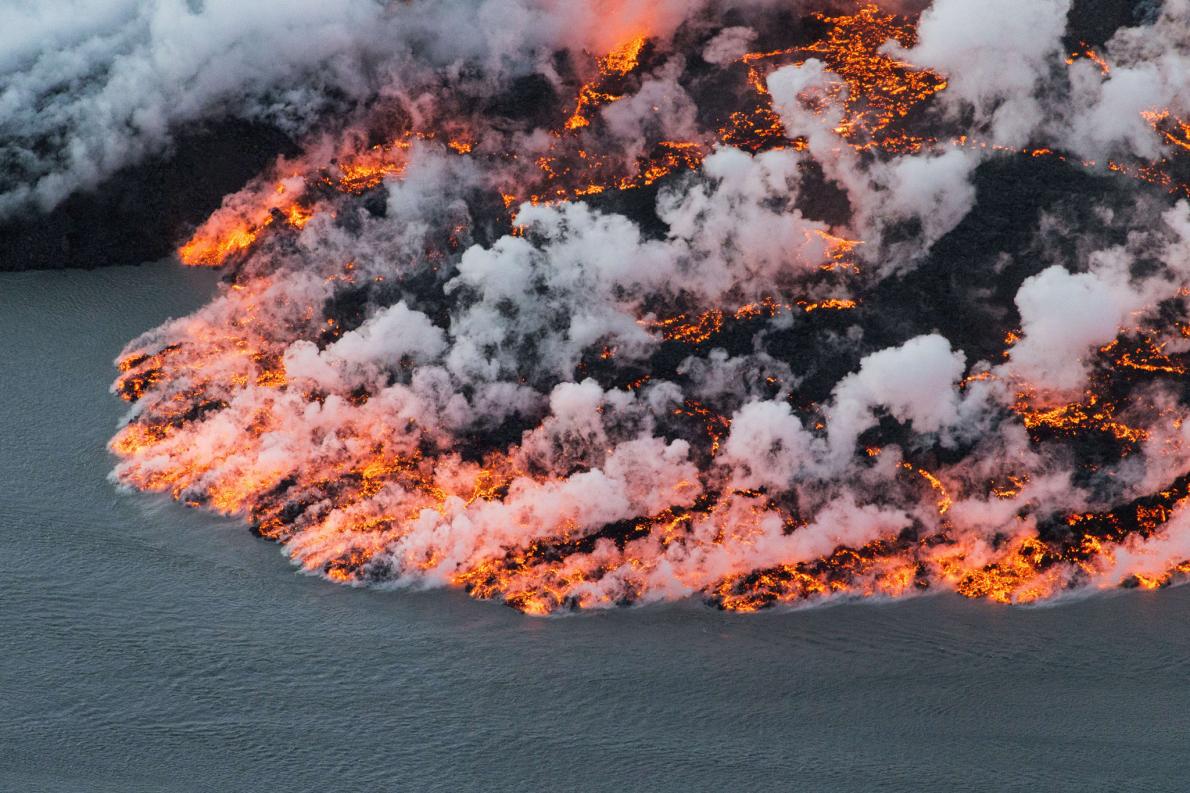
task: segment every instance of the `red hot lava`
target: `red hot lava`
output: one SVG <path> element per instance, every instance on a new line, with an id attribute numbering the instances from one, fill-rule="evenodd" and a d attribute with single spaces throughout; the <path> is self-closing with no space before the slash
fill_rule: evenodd
<path id="1" fill-rule="evenodd" d="M 353 127 L 333 147 L 319 141 L 228 199 L 178 250 L 184 264 L 228 267 L 227 284 L 210 305 L 130 343 L 113 390 L 135 406 L 111 444 L 121 483 L 247 520 L 304 568 L 338 582 L 455 586 L 532 614 L 696 596 L 735 612 L 833 597 L 892 597 L 936 589 L 1004 603 L 1028 603 L 1084 588 L 1165 586 L 1190 575 L 1185 372 L 1190 346 L 1185 273 L 1169 263 L 1190 251 L 1188 207 L 1166 209 L 1164 232 L 1131 240 L 1151 262 L 1148 277 L 1119 272 L 1127 245 L 1097 253 L 1088 272 L 1036 273 L 1012 292 L 1022 325 L 990 359 L 972 359 L 935 332 L 879 342 L 879 314 L 894 281 L 880 259 L 926 223 L 892 201 L 945 157 L 1035 157 L 1095 171 L 1053 148 L 1005 149 L 968 134 L 937 106 L 949 78 L 893 56 L 916 45 L 916 23 L 867 4 L 850 14 L 808 14 L 777 47 L 748 51 L 753 34 L 695 26 L 662 36 L 641 30 L 604 55 L 567 55 L 568 70 L 554 71 L 552 123 L 543 130 L 443 97 L 430 112 L 408 113 L 382 144 Z M 1110 169 L 1174 193 L 1188 126 L 1172 110 L 1151 109 L 1143 117 L 1165 144 L 1166 160 L 1112 163 Z M 1031 308 L 1046 288 L 1119 315 L 1106 329 Z M 813 210 L 811 174 L 851 205 L 849 221 Z M 1048 333 L 1073 337 L 1061 381 L 1045 364 Z M 785 121 L 809 119 L 826 131 L 790 137 Z M 1091 59 L 1110 75 L 1106 57 L 1088 46 L 1068 60 Z"/>

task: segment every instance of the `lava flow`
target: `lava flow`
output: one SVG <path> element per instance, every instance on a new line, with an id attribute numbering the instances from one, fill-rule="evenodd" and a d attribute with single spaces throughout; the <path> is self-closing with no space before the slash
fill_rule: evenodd
<path id="1" fill-rule="evenodd" d="M 114 391 L 133 406 L 111 444 L 119 483 L 248 521 L 257 535 L 280 543 L 300 567 L 339 583 L 455 587 L 533 615 L 695 596 L 732 612 L 835 598 L 900 597 L 933 590 L 1017 605 L 1105 588 L 1158 588 L 1190 579 L 1190 222 L 1187 107 L 1146 107 L 1119 141 L 1077 127 L 1078 114 L 1035 113 L 1041 101 L 1100 96 L 1146 52 L 1052 40 L 1035 55 L 1037 74 L 1010 82 L 962 61 L 942 70 L 937 25 L 872 6 L 720 7 L 711 2 L 699 13 L 630 30 L 613 50 L 593 54 L 564 36 L 548 47 L 534 38 L 512 70 L 480 58 L 406 68 L 369 103 L 313 133 L 300 156 L 283 159 L 232 196 L 177 251 L 184 264 L 225 267 L 224 284 L 208 306 L 136 338 L 120 356 Z"/>

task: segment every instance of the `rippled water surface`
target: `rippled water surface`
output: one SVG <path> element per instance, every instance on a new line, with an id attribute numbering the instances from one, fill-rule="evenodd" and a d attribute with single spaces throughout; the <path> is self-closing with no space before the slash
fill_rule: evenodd
<path id="1" fill-rule="evenodd" d="M 253 538 L 243 526 L 149 496 L 118 492 L 106 478 L 111 463 L 104 446 L 124 408 L 107 390 L 116 353 L 135 334 L 207 300 L 216 276 L 162 265 L 102 271 L 0 275 L 0 750 L 0 791 L 609 790 L 856 790 L 1182 791 L 1190 789 L 1190 588 L 1103 596 L 1052 607 L 1010 610 L 949 596 L 746 616 L 722 614 L 694 602 L 539 621 L 453 592 L 385 592 L 345 589 L 295 572 L 275 546 Z"/>

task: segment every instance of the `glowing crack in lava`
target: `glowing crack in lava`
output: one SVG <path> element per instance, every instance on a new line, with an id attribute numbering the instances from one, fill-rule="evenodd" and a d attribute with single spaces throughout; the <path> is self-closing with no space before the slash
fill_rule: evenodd
<path id="1" fill-rule="evenodd" d="M 1161 158 L 1094 162 L 1041 138 L 1018 147 L 942 106 L 954 77 L 914 64 L 915 22 L 866 5 L 850 13 L 806 13 L 762 43 L 748 27 L 698 24 L 634 34 L 606 55 L 561 50 L 529 99 L 481 102 L 451 98 L 447 76 L 431 73 L 438 101 L 405 106 L 412 89 L 276 167 L 228 199 L 178 252 L 184 263 L 227 267 L 225 283 L 209 306 L 134 339 L 121 356 L 114 391 L 134 406 L 112 443 L 120 483 L 245 520 L 305 568 L 339 583 L 454 586 L 532 614 L 697 596 L 735 612 L 833 597 L 895 597 L 936 590 L 1015 604 L 1108 587 L 1158 588 L 1190 577 L 1190 429 L 1184 376 L 1190 352 L 1190 207 L 1183 200 L 1187 126 L 1173 110 L 1147 109 L 1139 121 L 1159 140 Z M 1021 249 L 964 276 L 905 281 L 963 216 L 942 220 L 979 163 L 1052 168 L 1144 200 L 1152 214 L 1094 250 Z M 1003 307 L 944 336 L 937 319 L 968 286 L 976 304 L 999 301 Z M 1111 79 L 1107 56 L 1089 47 L 1049 54 L 1085 81 Z M 1125 215 L 1103 207 L 1097 216 L 1109 225 Z M 759 11 L 755 29 L 782 29 Z"/>

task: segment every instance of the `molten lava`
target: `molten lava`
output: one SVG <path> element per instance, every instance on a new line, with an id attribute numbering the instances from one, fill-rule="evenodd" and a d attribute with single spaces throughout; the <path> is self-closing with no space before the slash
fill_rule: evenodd
<path id="1" fill-rule="evenodd" d="M 876 288 L 891 246 L 809 207 L 773 197 L 820 164 L 808 140 L 789 138 L 768 86 L 775 70 L 818 60 L 835 79 L 797 99 L 833 125 L 832 146 L 865 164 L 958 147 L 1025 160 L 1068 158 L 1050 148 L 1001 149 L 952 130 L 930 111 L 948 78 L 887 54 L 916 44 L 915 22 L 866 4 L 852 14 L 815 14 L 820 37 L 731 57 L 683 87 L 713 94 L 703 117 L 675 99 L 676 131 L 646 115 L 628 152 L 614 113 L 673 75 L 699 52 L 671 51 L 683 41 L 641 31 L 602 57 L 575 54 L 557 95 L 545 130 L 468 101 L 425 103 L 377 136 L 372 127 L 283 163 L 226 201 L 178 251 L 186 265 L 228 265 L 228 286 L 203 310 L 133 341 L 120 358 L 114 391 L 135 407 L 111 443 L 121 483 L 249 521 L 256 534 L 281 543 L 302 567 L 341 584 L 400 582 L 454 586 L 532 615 L 695 595 L 722 609 L 742 612 L 833 597 L 894 597 L 939 590 L 1001 603 L 1030 603 L 1081 588 L 1157 588 L 1190 577 L 1190 561 L 1160 542 L 1185 522 L 1190 496 L 1187 413 L 1169 384 L 1187 374 L 1186 307 L 1173 300 L 1129 310 L 1149 324 L 1097 349 L 1084 387 L 1045 389 L 1014 374 L 1009 360 L 959 359 L 953 398 L 934 412 L 980 416 L 977 431 L 961 432 L 916 411 L 920 367 L 885 402 L 872 395 L 905 369 L 849 352 L 897 335 L 896 317 L 876 317 L 899 287 Z M 1162 162 L 1105 166 L 1173 193 L 1190 190 Z M 1144 114 L 1171 150 L 1190 150 L 1190 126 L 1167 110 Z M 433 205 L 433 218 L 393 224 L 353 249 L 345 241 L 416 201 Z M 638 226 L 607 219 L 636 201 L 649 204 Z M 577 228 L 598 237 L 590 248 L 569 244 Z M 1068 59 L 1090 59 L 1109 73 L 1104 57 L 1088 47 Z M 995 358 L 1009 320 L 991 333 Z"/>

